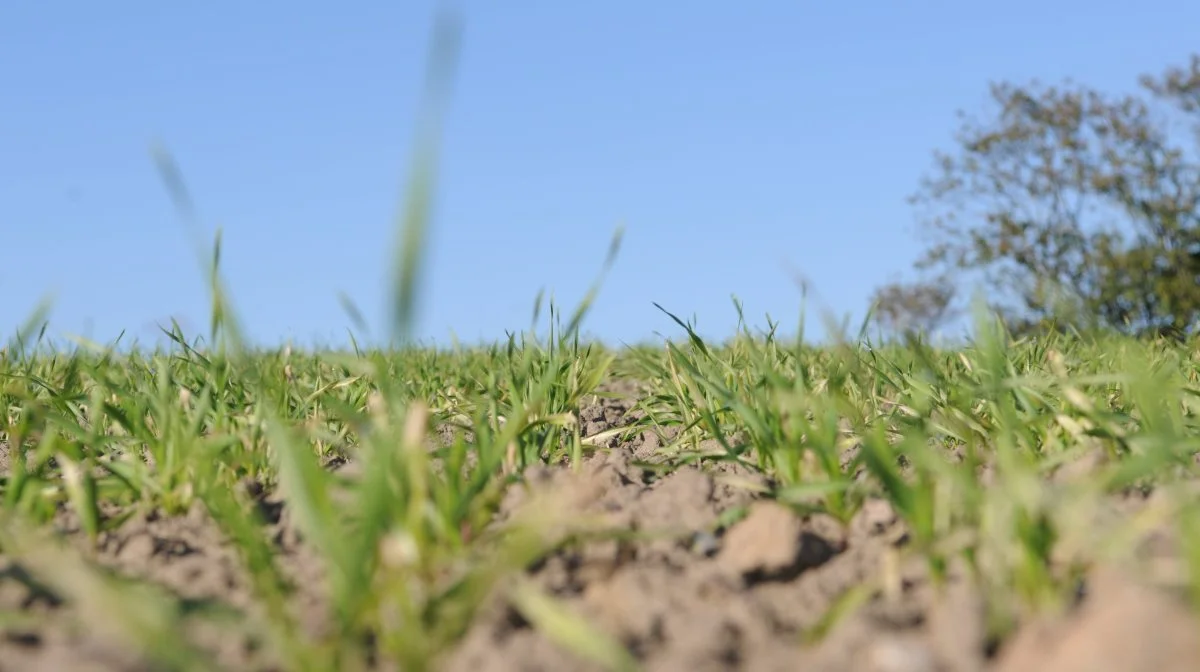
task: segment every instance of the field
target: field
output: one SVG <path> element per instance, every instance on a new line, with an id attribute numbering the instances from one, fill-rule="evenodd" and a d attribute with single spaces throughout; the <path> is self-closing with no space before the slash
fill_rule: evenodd
<path id="1" fill-rule="evenodd" d="M 140 352 L 81 347 L 69 352 L 11 344 L 0 361 L 2 474 L 0 670 L 728 669 L 893 670 L 1185 670 L 1200 663 L 1200 631 L 1192 614 L 1200 595 L 1200 500 L 1195 496 L 1199 359 L 1193 347 L 1110 338 L 1053 337 L 1018 342 L 982 316 L 972 343 L 940 350 L 918 341 L 877 346 L 854 340 L 815 348 L 747 330 L 727 343 L 706 343 L 679 321 L 678 340 L 614 352 L 577 337 L 582 311 L 567 320 L 551 312 L 549 334 L 514 336 L 491 347 L 457 351 L 420 348 L 339 352 L 200 348 L 176 329 L 171 348 Z"/>

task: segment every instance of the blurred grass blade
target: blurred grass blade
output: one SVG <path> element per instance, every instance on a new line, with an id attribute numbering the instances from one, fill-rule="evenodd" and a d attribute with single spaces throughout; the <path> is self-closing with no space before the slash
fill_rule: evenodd
<path id="1" fill-rule="evenodd" d="M 635 672 L 640 669 L 636 660 L 618 641 L 597 630 L 584 619 L 544 593 L 532 583 L 523 580 L 516 583 L 511 593 L 511 598 L 517 610 L 540 632 L 559 645 L 582 658 L 615 672 Z"/>
<path id="2" fill-rule="evenodd" d="M 40 300 L 24 323 L 19 326 L 15 334 L 11 336 L 7 347 L 13 349 L 15 354 L 25 354 L 25 346 L 33 335 L 37 332 L 40 340 L 45 331 L 52 305 L 52 299 L 48 295 Z"/>
<path id="3" fill-rule="evenodd" d="M 460 16 L 448 10 L 442 10 L 436 19 L 426 74 L 424 104 L 418 126 L 412 167 L 397 236 L 394 260 L 391 318 L 391 335 L 393 344 L 407 342 L 413 332 L 418 290 L 435 189 L 441 124 L 449 96 L 459 55 L 462 26 Z"/>

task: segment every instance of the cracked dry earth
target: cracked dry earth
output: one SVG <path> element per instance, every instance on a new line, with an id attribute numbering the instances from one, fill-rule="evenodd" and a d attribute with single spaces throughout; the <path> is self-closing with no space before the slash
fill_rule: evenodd
<path id="1" fill-rule="evenodd" d="M 1155 671 L 1170 672 L 1200 669 L 1200 624 L 1177 596 L 1108 567 L 1088 576 L 1081 604 L 1063 618 L 1028 624 L 996 651 L 987 650 L 980 596 L 960 577 L 936 600 L 919 564 L 896 565 L 894 549 L 905 542 L 905 529 L 887 503 L 871 499 L 847 528 L 822 515 L 800 516 L 755 494 L 762 478 L 740 467 L 681 468 L 665 475 L 636 465 L 652 457 L 658 441 L 649 431 L 636 440 L 590 456 L 579 471 L 556 467 L 529 470 L 526 488 L 512 488 L 499 517 L 513 515 L 540 490 L 567 492 L 578 515 L 600 514 L 607 522 L 654 535 L 642 539 L 593 541 L 559 550 L 528 570 L 529 577 L 566 606 L 626 646 L 646 670 L 779 670 L 915 672 L 1054 670 L 1058 672 Z M 124 574 L 152 581 L 199 604 L 218 602 L 242 609 L 252 604 L 246 582 L 233 553 L 200 508 L 184 516 L 135 518 L 103 537 L 98 561 Z M 6 622 L 0 644 L 0 670 L 150 670 L 101 628 L 73 629 L 67 616 L 71 608 L 28 580 L 21 567 L 0 559 L 0 613 L 39 614 L 38 626 Z M 487 603 L 460 644 L 443 662 L 449 672 L 602 670 L 569 654 L 531 627 L 499 596 Z M 317 635 L 325 627 L 320 564 L 289 526 L 286 510 L 263 494 L 281 566 L 301 588 L 292 605 L 307 631 Z M 884 574 L 895 577 L 889 587 L 842 620 L 816 645 L 801 645 L 801 635 L 819 624 L 839 594 Z M 197 642 L 218 654 L 222 670 L 271 670 L 250 639 L 197 631 Z M 617 400 L 583 409 L 588 435 L 622 424 L 630 403 Z M 59 520 L 68 535 L 79 536 L 70 515 Z"/>

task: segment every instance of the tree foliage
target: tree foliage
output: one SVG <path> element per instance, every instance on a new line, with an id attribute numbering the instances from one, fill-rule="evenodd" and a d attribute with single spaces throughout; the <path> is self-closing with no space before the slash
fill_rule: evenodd
<path id="1" fill-rule="evenodd" d="M 958 290 L 970 276 L 981 280 L 988 302 L 1018 330 L 1034 327 L 1102 327 L 1129 333 L 1188 335 L 1200 324 L 1200 86 L 1200 56 L 1193 56 L 1188 65 L 1141 78 L 1137 94 L 1110 95 L 1070 82 L 1060 86 L 993 84 L 990 90 L 995 113 L 983 121 L 961 115 L 953 153 L 936 153 L 934 170 L 924 177 L 912 202 L 926 212 L 921 225 L 930 245 L 914 266 L 933 279 L 885 285 L 875 295 L 880 321 L 893 329 L 932 328 L 953 314 L 954 303 L 965 298 Z"/>

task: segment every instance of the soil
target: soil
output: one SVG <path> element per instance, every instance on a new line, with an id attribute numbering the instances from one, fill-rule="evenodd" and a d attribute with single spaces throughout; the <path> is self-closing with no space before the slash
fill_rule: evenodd
<path id="1" fill-rule="evenodd" d="M 903 526 L 886 502 L 872 499 L 847 526 L 824 515 L 801 516 L 756 494 L 761 478 L 741 467 L 682 468 L 665 475 L 638 465 L 657 449 L 657 437 L 648 432 L 630 442 L 614 445 L 587 458 L 581 469 L 542 467 L 527 472 L 528 488 L 511 488 L 499 518 L 511 517 L 541 491 L 568 493 L 576 513 L 602 515 L 608 522 L 652 535 L 644 539 L 591 541 L 561 549 L 527 571 L 533 583 L 627 647 L 646 670 L 860 670 L 876 672 L 1182 670 L 1200 669 L 1200 624 L 1176 595 L 1115 568 L 1100 568 L 1087 577 L 1079 606 L 1058 618 L 1030 621 L 996 651 L 986 640 L 982 602 L 969 581 L 954 572 L 946 592 L 933 591 L 920 564 L 898 564 L 896 550 L 908 540 Z M 223 604 L 246 609 L 253 601 L 234 553 L 199 506 L 183 516 L 139 515 L 103 536 L 93 559 L 120 574 L 150 581 L 199 605 Z M 29 580 L 28 569 L 0 557 L 0 613 L 38 614 L 37 622 L 0 621 L 0 672 L 48 670 L 147 670 L 151 669 L 92 617 L 85 628 L 74 627 L 80 606 L 59 601 L 53 590 Z M 460 645 L 445 658 L 442 668 L 451 672 L 604 670 L 571 655 L 538 632 L 498 593 L 479 613 Z M 282 567 L 300 588 L 291 605 L 306 631 L 318 636 L 326 627 L 321 564 L 290 527 L 286 509 L 268 493 L 259 493 Z M 197 643 L 217 656 L 221 670 L 271 670 L 252 634 L 196 632 Z M 803 644 L 843 593 L 883 576 L 881 587 L 815 644 Z M 588 436 L 627 422 L 629 401 L 611 400 L 585 408 L 581 416 Z M 57 526 L 83 549 L 77 522 L 63 514 Z M 1155 547 L 1166 560 L 1178 555 L 1168 537 Z"/>

